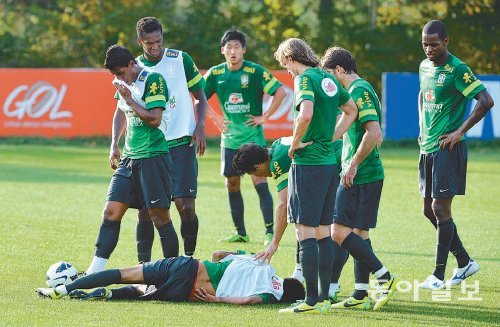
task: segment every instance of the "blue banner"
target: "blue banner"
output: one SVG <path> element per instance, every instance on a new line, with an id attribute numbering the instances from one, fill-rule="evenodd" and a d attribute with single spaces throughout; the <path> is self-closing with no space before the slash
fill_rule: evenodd
<path id="1" fill-rule="evenodd" d="M 392 140 L 411 139 L 415 139 L 419 136 L 418 115 L 418 102 L 419 82 L 417 73 L 383 73 L 382 78 L 382 106 L 384 138 Z M 470 138 L 478 138 L 484 140 L 490 140 L 496 138 L 500 138 L 500 75 L 476 75 L 483 83 L 494 100 L 495 104 L 484 118 L 468 131 L 466 136 Z M 476 99 L 468 103 L 465 118 L 469 117 L 470 109 L 475 107 Z"/>

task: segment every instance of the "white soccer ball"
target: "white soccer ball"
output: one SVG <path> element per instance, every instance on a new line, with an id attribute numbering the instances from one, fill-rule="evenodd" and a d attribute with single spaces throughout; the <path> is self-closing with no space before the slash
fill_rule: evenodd
<path id="1" fill-rule="evenodd" d="M 51 265 L 47 271 L 46 276 L 46 282 L 49 287 L 54 288 L 60 285 L 65 285 L 73 281 L 78 277 L 78 273 L 75 267 L 69 263 L 62 261 Z"/>

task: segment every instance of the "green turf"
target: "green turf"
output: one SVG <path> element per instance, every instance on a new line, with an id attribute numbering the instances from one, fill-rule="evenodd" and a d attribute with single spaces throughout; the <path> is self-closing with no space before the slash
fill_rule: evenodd
<path id="1" fill-rule="evenodd" d="M 500 257 L 496 240 L 500 239 L 500 200 L 500 154 L 496 151 L 470 151 L 469 159 L 467 195 L 454 200 L 454 217 L 461 237 L 468 250 L 481 266 L 480 272 L 472 278 L 480 282 L 479 301 L 461 301 L 461 288 L 451 291 L 451 301 L 433 301 L 430 291 L 400 293 L 379 312 L 340 311 L 328 316 L 285 316 L 276 314 L 281 305 L 237 307 L 228 305 L 151 302 L 82 302 L 67 300 L 54 301 L 37 299 L 34 288 L 44 286 L 45 271 L 54 261 L 67 260 L 81 270 L 85 270 L 92 257 L 108 183 L 112 172 L 107 163 L 107 148 L 64 147 L 41 145 L 0 145 L 0 276 L 0 325 L 36 325 L 55 326 L 84 325 L 94 326 L 155 325 L 174 326 L 287 325 L 364 325 L 368 326 L 435 325 L 494 325 L 499 323 Z M 392 271 L 412 284 L 415 279 L 422 280 L 432 271 L 435 240 L 434 230 L 421 213 L 421 202 L 417 185 L 417 150 L 383 149 L 382 155 L 386 171 L 386 177 L 381 203 L 378 228 L 371 234 L 372 243 L 382 262 Z M 223 178 L 219 174 L 219 149 L 211 147 L 199 162 L 199 186 L 197 208 L 200 224 L 199 244 L 195 257 L 209 258 L 212 251 L 224 247 L 216 241 L 232 232 L 230 217 Z M 263 250 L 264 228 L 256 193 L 251 186 L 250 177 L 242 179 L 247 228 L 252 242 L 238 247 L 252 251 Z M 119 243 L 107 267 L 132 266 L 136 261 L 134 234 L 136 212 L 130 211 L 123 219 Z M 295 245 L 293 231 L 290 227 L 273 262 L 283 277 L 293 271 Z M 348 261 L 341 279 L 344 296 L 353 288 L 352 260 Z M 451 255 L 446 275 L 450 276 L 456 262 Z M 156 238 L 153 257 L 160 258 L 160 245 Z M 179 234 L 178 215 L 174 210 L 173 217 Z M 225 246 L 234 251 L 236 246 Z"/>

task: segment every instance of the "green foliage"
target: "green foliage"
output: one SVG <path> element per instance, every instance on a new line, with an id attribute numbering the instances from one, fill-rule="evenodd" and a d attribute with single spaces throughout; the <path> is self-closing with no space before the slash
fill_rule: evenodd
<path id="1" fill-rule="evenodd" d="M 360 74 L 380 89 L 380 74 L 385 71 L 417 71 L 419 62 L 423 59 L 420 36 L 423 25 L 430 19 L 442 19 L 447 26 L 450 37 L 450 50 L 470 65 L 475 72 L 480 74 L 497 73 L 500 67 L 498 59 L 498 0 L 445 1 L 373 0 L 258 0 L 189 0 L 163 1 L 159 0 L 139 1 L 128 0 L 86 1 L 69 0 L 21 1 L 7 0 L 0 3 L 0 65 L 7 67 L 101 67 L 106 48 L 115 43 L 126 45 L 136 52 L 140 51 L 136 41 L 135 24 L 140 17 L 156 15 L 165 27 L 165 46 L 185 50 L 191 54 L 200 68 L 208 68 L 223 61 L 220 51 L 220 38 L 225 30 L 233 26 L 245 32 L 249 36 L 247 58 L 273 69 L 280 69 L 273 55 L 280 42 L 289 37 L 298 37 L 306 39 L 320 56 L 328 47 L 337 44 L 351 50 L 357 59 Z"/>

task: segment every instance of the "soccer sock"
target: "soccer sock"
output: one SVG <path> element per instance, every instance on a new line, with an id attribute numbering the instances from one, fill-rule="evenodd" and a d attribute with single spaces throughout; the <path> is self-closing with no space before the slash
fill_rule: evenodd
<path id="1" fill-rule="evenodd" d="M 332 270 L 331 269 L 333 262 L 333 256 L 334 250 L 332 237 L 328 236 L 324 238 L 317 241 L 318 247 L 318 270 L 320 287 L 319 292 L 319 296 L 318 301 L 321 302 L 328 299 L 329 289 L 331 277 Z"/>
<path id="2" fill-rule="evenodd" d="M 198 217 L 196 215 L 192 221 L 182 220 L 181 223 L 181 234 L 183 239 L 184 245 L 184 251 L 185 255 L 190 256 L 194 254 L 196 248 L 198 231 L 199 225 Z"/>
<path id="3" fill-rule="evenodd" d="M 273 200 L 270 192 L 267 183 L 261 183 L 254 186 L 258 194 L 260 202 L 260 205 L 263 216 L 266 229 L 266 233 L 273 233 L 273 225 L 274 227 L 273 218 Z"/>
<path id="4" fill-rule="evenodd" d="M 152 222 L 147 220 L 138 220 L 136 227 L 136 238 L 138 261 L 140 263 L 142 263 L 151 261 L 151 257 L 152 247 L 154 239 L 154 226 Z"/>
<path id="5" fill-rule="evenodd" d="M 246 236 L 246 231 L 244 223 L 244 207 L 243 198 L 240 191 L 236 192 L 228 192 L 231 215 L 235 226 L 239 235 Z"/>
<path id="6" fill-rule="evenodd" d="M 456 258 L 458 267 L 461 268 L 465 267 L 469 262 L 470 261 L 470 257 L 464 247 L 458 234 L 456 224 L 455 227 L 452 241 L 450 247 L 450 251 L 455 257 Z M 435 218 L 433 219 L 427 217 L 432 224 L 437 230 L 437 222 Z"/>
<path id="7" fill-rule="evenodd" d="M 458 268 L 462 268 L 466 266 L 469 262 L 470 261 L 470 257 L 468 253 L 465 249 L 458 234 L 457 227 L 455 223 L 454 225 L 454 230 L 453 239 L 450 246 L 450 250 L 455 257 L 457 261 Z"/>
<path id="8" fill-rule="evenodd" d="M 365 298 L 368 294 L 368 284 L 356 284 L 355 287 L 355 289 L 352 295 L 356 300 L 361 300 Z M 359 288 L 364 288 L 362 289 L 357 289 Z"/>
<path id="9" fill-rule="evenodd" d="M 68 293 L 76 289 L 90 289 L 98 287 L 107 286 L 113 284 L 119 284 L 121 281 L 121 272 L 117 269 L 111 269 L 98 272 L 79 278 L 72 282 L 66 285 L 66 289 Z"/>
<path id="10" fill-rule="evenodd" d="M 110 290 L 111 294 L 110 298 L 115 299 L 125 299 L 129 300 L 138 299 L 140 295 L 139 294 L 134 286 L 130 285 L 124 287 L 112 289 Z"/>
<path id="11" fill-rule="evenodd" d="M 386 280 L 390 279 L 390 275 L 388 271 L 383 266 L 381 262 L 371 250 L 367 243 L 358 235 L 351 232 L 344 240 L 341 245 L 345 249 L 356 259 L 368 267 L 368 268 L 374 275 L 377 279 L 382 280 Z"/>
<path id="12" fill-rule="evenodd" d="M 308 238 L 300 241 L 300 259 L 302 266 L 303 275 L 305 279 L 306 285 L 306 295 L 305 300 L 306 304 L 311 306 L 315 305 L 318 301 L 318 246 L 316 238 Z"/>
<path id="13" fill-rule="evenodd" d="M 109 259 L 110 256 L 117 244 L 119 236 L 121 221 L 112 221 L 107 219 L 103 219 L 95 246 L 96 246 L 95 256 L 106 259 Z"/>
<path id="14" fill-rule="evenodd" d="M 336 283 L 338 284 L 341 273 L 343 268 L 349 257 L 349 252 L 344 249 L 339 245 L 335 242 L 333 242 L 333 263 L 331 269 L 332 270 L 331 274 L 331 283 Z"/>
<path id="15" fill-rule="evenodd" d="M 162 248 L 163 254 L 165 258 L 174 257 L 178 256 L 179 250 L 179 244 L 177 235 L 172 222 L 170 222 L 161 226 L 156 227 L 158 231 L 160 237 Z"/>
<path id="16" fill-rule="evenodd" d="M 434 276 L 443 281 L 445 272 L 448 255 L 453 238 L 454 232 L 454 223 L 452 218 L 445 221 L 438 221 L 437 237 L 436 258 L 436 264 L 435 269 L 433 273 Z"/>
<path id="17" fill-rule="evenodd" d="M 86 273 L 87 275 L 90 274 L 104 270 L 108 259 L 101 258 L 96 256 L 94 256 L 92 261 L 89 267 L 87 268 Z"/>
<path id="18" fill-rule="evenodd" d="M 363 290 L 364 292 L 354 292 L 358 297 L 357 297 L 353 295 L 356 299 L 360 300 L 365 297 L 366 296 L 369 284 L 369 278 L 370 272 L 369 268 L 358 260 L 354 259 L 354 266 L 355 286 L 355 290 Z M 372 248 L 370 239 L 364 239 L 366 243 L 373 252 L 373 248 Z M 357 298 L 360 296 L 363 298 Z"/>

